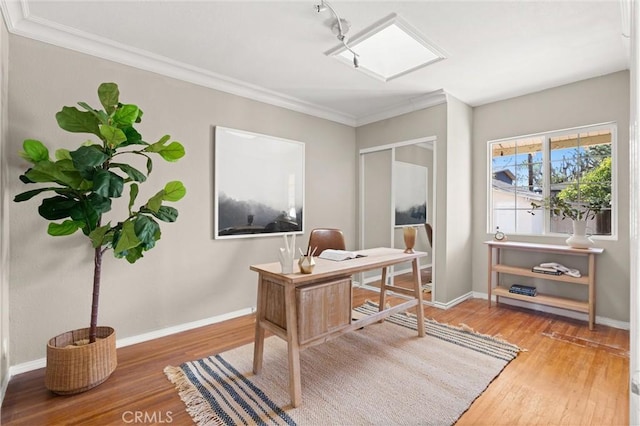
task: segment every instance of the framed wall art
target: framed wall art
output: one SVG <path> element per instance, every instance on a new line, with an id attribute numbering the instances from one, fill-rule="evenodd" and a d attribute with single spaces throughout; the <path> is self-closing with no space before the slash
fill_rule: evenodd
<path id="1" fill-rule="evenodd" d="M 234 129 L 216 126 L 214 134 L 214 239 L 267 236 L 303 232 L 305 145 L 301 142 Z"/>

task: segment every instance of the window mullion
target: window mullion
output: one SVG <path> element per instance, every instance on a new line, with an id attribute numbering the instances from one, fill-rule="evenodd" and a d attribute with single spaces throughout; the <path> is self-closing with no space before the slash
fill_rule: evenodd
<path id="1" fill-rule="evenodd" d="M 550 188 L 551 184 L 552 166 L 550 156 L 550 135 L 543 135 L 542 139 L 543 147 L 542 152 L 543 150 L 543 190 L 542 194 L 545 199 L 549 196 L 551 192 Z M 544 230 L 543 234 L 549 234 L 551 230 L 551 212 L 547 209 L 543 209 L 544 213 Z"/>

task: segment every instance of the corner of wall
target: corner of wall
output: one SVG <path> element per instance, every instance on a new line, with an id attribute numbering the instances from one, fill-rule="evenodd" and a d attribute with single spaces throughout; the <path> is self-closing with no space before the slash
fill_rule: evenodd
<path id="1" fill-rule="evenodd" d="M 9 370 L 9 314 L 8 310 L 9 252 L 9 231 L 8 210 L 9 196 L 7 186 L 7 166 L 6 155 L 7 125 L 8 51 L 8 33 L 4 21 L 0 25 L 0 405 L 4 398 L 10 377 Z"/>

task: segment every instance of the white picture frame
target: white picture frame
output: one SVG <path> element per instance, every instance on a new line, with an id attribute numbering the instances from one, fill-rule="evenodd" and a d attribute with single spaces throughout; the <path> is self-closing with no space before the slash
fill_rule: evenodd
<path id="1" fill-rule="evenodd" d="M 304 230 L 305 146 L 302 142 L 215 125 L 214 136 L 214 239 L 272 236 L 286 234 L 302 234 Z"/>

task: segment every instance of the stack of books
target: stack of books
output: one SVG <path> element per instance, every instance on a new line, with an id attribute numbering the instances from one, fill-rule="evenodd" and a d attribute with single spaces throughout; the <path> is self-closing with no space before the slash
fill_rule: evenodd
<path id="1" fill-rule="evenodd" d="M 536 296 L 537 294 L 537 290 L 535 287 L 517 284 L 515 284 L 510 287 L 509 292 L 512 293 L 525 295 L 530 296 Z"/>
<path id="2" fill-rule="evenodd" d="M 532 267 L 532 272 L 541 273 L 541 274 L 558 275 L 562 275 L 562 272 L 554 268 L 550 267 L 548 267 L 538 266 L 540 265 Z"/>

